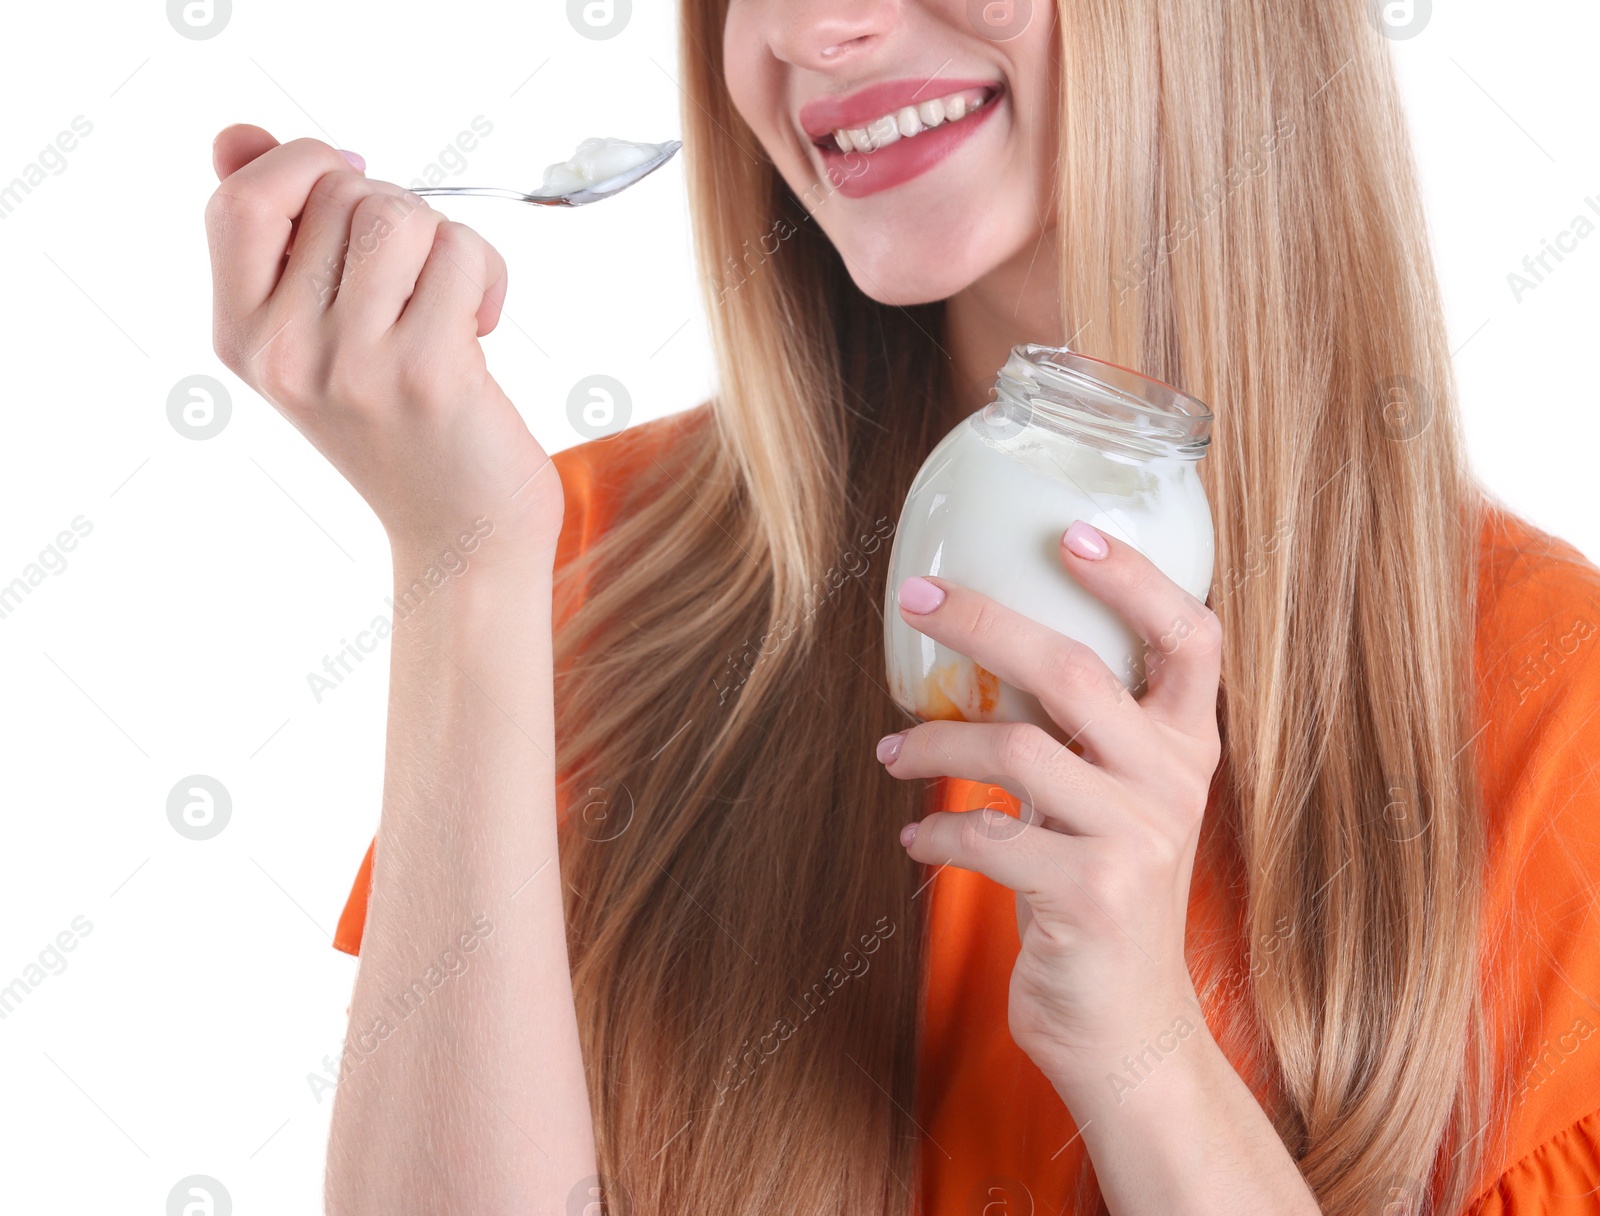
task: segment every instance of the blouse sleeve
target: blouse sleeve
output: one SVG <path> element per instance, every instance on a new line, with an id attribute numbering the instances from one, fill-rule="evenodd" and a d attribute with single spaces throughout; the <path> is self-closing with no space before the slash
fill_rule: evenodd
<path id="1" fill-rule="evenodd" d="M 1596 1110 L 1545 1141 L 1502 1174 L 1468 1211 L 1468 1216 L 1591 1216 L 1600 1211 L 1600 1110 Z"/>
<path id="2" fill-rule="evenodd" d="M 1503 1067 L 1516 1074 L 1497 1159 L 1483 1164 L 1476 1197 L 1465 1216 L 1600 1215 L 1600 865 L 1600 609 L 1600 571 L 1570 544 L 1503 510 L 1490 516 L 1479 588 L 1480 747 L 1490 863 L 1483 911 L 1491 962 L 1485 984 L 1485 1012 L 1497 1029 Z"/>

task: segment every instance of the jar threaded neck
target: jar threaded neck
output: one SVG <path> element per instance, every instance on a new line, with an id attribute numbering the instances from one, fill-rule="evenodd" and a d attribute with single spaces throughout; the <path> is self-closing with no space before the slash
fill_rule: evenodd
<path id="1" fill-rule="evenodd" d="M 1162 382 L 1114 364 L 1062 348 L 1023 343 L 1014 347 L 995 384 L 996 403 L 1020 422 L 1040 422 L 1090 443 L 1140 457 L 1165 457 L 1198 460 L 1206 453 L 1214 416 L 1202 402 Z"/>

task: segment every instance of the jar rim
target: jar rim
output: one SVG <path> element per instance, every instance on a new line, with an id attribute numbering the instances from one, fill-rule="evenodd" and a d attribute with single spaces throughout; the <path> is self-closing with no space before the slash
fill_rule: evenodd
<path id="1" fill-rule="evenodd" d="M 1208 445 L 1214 416 L 1204 402 L 1157 379 L 1125 367 L 1064 348 L 1030 343 L 1014 346 L 997 382 L 996 393 L 1086 436 L 1145 455 L 1166 455 L 1199 459 Z"/>

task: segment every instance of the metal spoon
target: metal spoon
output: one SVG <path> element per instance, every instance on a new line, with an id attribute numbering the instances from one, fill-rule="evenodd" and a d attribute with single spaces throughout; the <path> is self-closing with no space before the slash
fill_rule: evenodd
<path id="1" fill-rule="evenodd" d="M 498 188 L 453 186 L 435 186 L 414 189 L 410 192 L 420 196 L 470 196 L 499 197 L 541 206 L 568 207 L 579 206 L 609 198 L 630 187 L 668 161 L 681 147 L 681 141 L 666 141 L 659 153 L 644 163 L 616 176 L 564 195 L 550 195 Z"/>

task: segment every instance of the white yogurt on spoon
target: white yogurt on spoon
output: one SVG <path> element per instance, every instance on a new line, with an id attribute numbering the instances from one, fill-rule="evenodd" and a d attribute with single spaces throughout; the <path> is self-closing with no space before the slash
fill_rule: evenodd
<path id="1" fill-rule="evenodd" d="M 567 195 L 580 191 L 592 190 L 628 173 L 661 154 L 670 145 L 637 142 L 605 137 L 593 137 L 582 141 L 570 159 L 551 165 L 545 170 L 544 181 L 535 193 L 552 196 Z"/>

